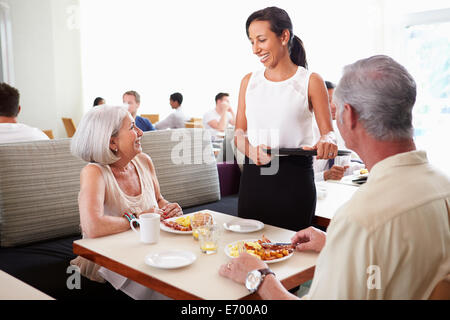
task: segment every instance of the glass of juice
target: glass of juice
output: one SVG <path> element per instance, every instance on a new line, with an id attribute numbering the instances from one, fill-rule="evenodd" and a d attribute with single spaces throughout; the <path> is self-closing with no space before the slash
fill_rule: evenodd
<path id="1" fill-rule="evenodd" d="M 200 249 L 204 254 L 213 254 L 217 252 L 222 231 L 219 225 L 215 224 L 208 224 L 198 229 L 198 237 L 199 241 Z"/>

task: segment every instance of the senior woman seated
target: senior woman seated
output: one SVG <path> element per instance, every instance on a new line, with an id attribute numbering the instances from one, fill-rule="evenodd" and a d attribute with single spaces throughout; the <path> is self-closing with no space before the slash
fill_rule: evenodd
<path id="1" fill-rule="evenodd" d="M 154 166 L 151 159 L 147 154 L 143 153 L 140 141 L 144 132 L 135 126 L 134 119 L 125 107 L 101 105 L 94 108 L 84 115 L 71 142 L 71 150 L 72 154 L 88 162 L 81 172 L 80 179 L 80 191 L 78 199 L 82 233 L 84 238 L 95 238 L 122 232 L 130 229 L 129 215 L 139 216 L 144 213 L 157 213 L 161 215 L 161 219 L 182 215 L 182 208 L 176 203 L 169 203 L 161 194 Z M 94 281 L 103 282 L 107 281 L 130 296 L 135 299 L 154 299 L 167 298 L 158 293 L 118 274 L 81 257 L 78 257 L 70 262 L 80 267 L 81 274 Z"/>

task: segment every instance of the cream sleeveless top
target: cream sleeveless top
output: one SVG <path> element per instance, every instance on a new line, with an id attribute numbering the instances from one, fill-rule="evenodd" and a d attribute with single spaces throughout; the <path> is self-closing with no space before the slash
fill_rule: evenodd
<path id="1" fill-rule="evenodd" d="M 93 163 L 88 165 L 95 165 L 102 170 L 104 180 L 107 187 L 105 195 L 104 210 L 104 215 L 115 216 L 123 216 L 124 211 L 136 214 L 140 214 L 142 212 L 158 206 L 155 195 L 153 180 L 149 169 L 143 158 L 139 155 L 130 161 L 136 168 L 139 178 L 141 186 L 141 194 L 137 196 L 131 196 L 124 193 L 119 186 L 119 185 L 113 174 L 109 165 L 101 165 Z"/>
<path id="2" fill-rule="evenodd" d="M 158 206 L 155 195 L 153 180 L 149 169 L 143 157 L 139 155 L 131 160 L 137 171 L 141 187 L 141 194 L 137 196 L 131 196 L 126 194 L 122 191 L 113 174 L 109 165 L 102 165 L 95 163 L 87 164 L 96 166 L 100 168 L 102 172 L 106 187 L 104 206 L 104 215 L 122 217 L 124 212 L 128 212 L 138 214 Z M 104 282 L 103 277 L 98 274 L 100 266 L 80 256 L 70 262 L 71 265 L 77 265 L 80 269 L 80 273 L 93 281 Z M 83 239 L 85 237 L 83 232 Z M 110 282 L 110 279 L 106 279 Z"/>
<path id="3" fill-rule="evenodd" d="M 313 113 L 309 110 L 308 95 L 308 88 L 311 72 L 304 68 L 299 66 L 296 73 L 290 78 L 283 81 L 277 82 L 270 81 L 265 78 L 264 73 L 265 69 L 254 72 L 250 77 L 245 97 L 246 101 L 247 135 L 250 143 L 254 146 L 264 144 L 273 148 L 294 148 L 313 144 L 312 119 Z"/>

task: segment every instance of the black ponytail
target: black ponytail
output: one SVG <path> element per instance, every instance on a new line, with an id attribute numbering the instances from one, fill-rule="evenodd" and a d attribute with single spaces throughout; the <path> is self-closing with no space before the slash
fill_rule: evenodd
<path id="1" fill-rule="evenodd" d="M 246 22 L 246 28 L 247 36 L 249 36 L 249 32 L 248 30 L 251 22 L 256 21 L 267 21 L 270 23 L 271 29 L 276 35 L 280 37 L 284 30 L 288 30 L 290 34 L 289 46 L 290 56 L 293 63 L 299 66 L 301 66 L 307 69 L 308 67 L 306 59 L 306 55 L 303 43 L 299 37 L 293 35 L 293 30 L 292 23 L 289 16 L 286 11 L 277 7 L 269 7 L 255 12 L 250 15 Z"/>
<path id="2" fill-rule="evenodd" d="M 308 66 L 306 58 L 306 53 L 303 44 L 302 40 L 298 37 L 294 35 L 294 36 L 290 42 L 290 57 L 294 64 L 304 67 L 306 69 L 308 69 Z"/>

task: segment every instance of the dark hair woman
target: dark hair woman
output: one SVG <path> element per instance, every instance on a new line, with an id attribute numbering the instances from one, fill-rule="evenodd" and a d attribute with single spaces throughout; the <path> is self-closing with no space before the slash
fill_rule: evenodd
<path id="1" fill-rule="evenodd" d="M 235 143 L 238 149 L 246 155 L 239 193 L 238 216 L 246 218 L 257 219 L 269 224 L 293 230 L 299 230 L 310 225 L 315 211 L 316 195 L 311 156 L 269 156 L 265 148 L 303 148 L 317 149 L 318 159 L 329 159 L 337 156 L 337 147 L 332 126 L 327 93 L 323 79 L 318 74 L 308 71 L 305 51 L 301 40 L 294 35 L 291 20 L 285 10 L 275 7 L 269 7 L 251 14 L 246 23 L 246 31 L 254 53 L 265 68 L 246 75 L 241 82 L 235 133 Z M 321 136 L 319 142 L 313 141 L 312 131 L 313 111 L 316 117 Z"/>
<path id="2" fill-rule="evenodd" d="M 292 23 L 289 16 L 285 10 L 275 7 L 269 7 L 255 12 L 247 18 L 246 27 L 247 35 L 249 38 L 249 26 L 254 21 L 269 21 L 271 31 L 280 38 L 286 29 L 289 33 L 289 39 L 287 43 L 291 60 L 295 65 L 303 67 L 307 69 L 308 68 L 305 51 L 302 40 L 298 37 L 294 35 Z"/>

